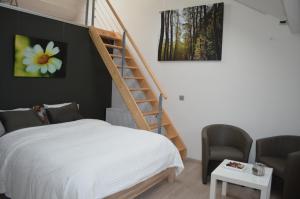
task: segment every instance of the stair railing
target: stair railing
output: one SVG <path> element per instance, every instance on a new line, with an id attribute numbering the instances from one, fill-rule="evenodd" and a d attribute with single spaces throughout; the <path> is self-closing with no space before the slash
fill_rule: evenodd
<path id="1" fill-rule="evenodd" d="M 132 37 L 128 31 L 127 30 L 124 24 L 109 0 L 105 0 L 110 10 L 114 17 L 117 22 L 117 27 L 120 27 L 123 33 L 122 47 L 122 58 L 121 71 L 122 77 L 124 74 L 124 68 L 126 61 L 125 62 L 126 50 L 126 37 L 127 37 L 131 45 L 132 46 L 141 62 L 157 88 L 159 92 L 159 103 L 157 119 L 157 123 L 158 127 L 157 131 L 160 135 L 162 132 L 162 126 L 163 103 L 163 99 L 167 99 L 167 96 L 163 90 L 150 66 L 146 61 L 146 60 L 134 41 Z M 115 26 L 116 24 L 111 24 L 111 26 Z M 102 1 L 98 1 L 100 5 Z M 113 19 L 113 23 L 115 22 Z M 104 6 L 103 3 L 102 6 Z M 94 18 L 94 16 L 91 17 Z"/>
<path id="2" fill-rule="evenodd" d="M 88 23 L 89 11 L 89 0 L 86 0 L 85 13 L 85 24 L 87 27 Z M 91 17 L 96 17 L 94 15 Z"/>
<path id="3" fill-rule="evenodd" d="M 161 93 L 159 96 L 159 113 L 157 117 L 158 128 L 157 131 L 158 134 L 162 134 L 162 119 L 163 103 L 163 97 Z"/>
<path id="4" fill-rule="evenodd" d="M 126 50 L 126 33 L 124 30 L 122 40 L 122 53 L 121 72 L 123 78 L 124 76 L 124 68 L 126 61 L 125 62 Z"/>

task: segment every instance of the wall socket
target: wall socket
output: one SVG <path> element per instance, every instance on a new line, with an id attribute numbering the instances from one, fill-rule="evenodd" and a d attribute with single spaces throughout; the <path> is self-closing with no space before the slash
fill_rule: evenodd
<path id="1" fill-rule="evenodd" d="M 179 99 L 180 101 L 184 101 L 184 97 L 185 99 L 184 95 L 179 95 Z"/>

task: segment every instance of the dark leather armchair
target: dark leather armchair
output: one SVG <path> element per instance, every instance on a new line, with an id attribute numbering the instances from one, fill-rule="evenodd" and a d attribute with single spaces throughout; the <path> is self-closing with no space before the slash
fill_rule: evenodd
<path id="1" fill-rule="evenodd" d="M 299 185 L 300 177 L 300 136 L 276 136 L 274 137 L 260 139 L 256 141 L 256 161 L 266 164 L 268 166 L 273 168 L 273 174 L 278 177 L 282 179 L 284 184 L 283 189 L 283 199 L 300 199 L 300 189 Z"/>
<path id="2" fill-rule="evenodd" d="M 204 127 L 202 131 L 202 178 L 203 184 L 206 184 L 210 168 L 214 165 L 210 162 L 215 162 L 219 163 L 225 159 L 229 159 L 244 162 L 248 162 L 249 155 L 251 147 L 253 141 L 251 137 L 243 130 L 237 127 L 229 125 L 221 124 L 215 124 Z"/>

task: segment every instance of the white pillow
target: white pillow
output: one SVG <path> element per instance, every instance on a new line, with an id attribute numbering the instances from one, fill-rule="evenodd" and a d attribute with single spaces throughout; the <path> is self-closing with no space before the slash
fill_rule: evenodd
<path id="1" fill-rule="evenodd" d="M 5 110 L 0 110 L 0 112 L 14 111 L 27 111 L 32 109 L 29 108 L 15 108 L 17 109 Z"/>
<path id="2" fill-rule="evenodd" d="M 68 105 L 69 105 L 73 102 L 68 102 L 68 103 L 54 104 L 51 105 L 47 104 L 43 104 L 46 109 L 51 108 L 58 108 Z M 77 104 L 78 110 L 79 108 L 79 104 Z"/>
<path id="3" fill-rule="evenodd" d="M 51 108 L 58 108 L 71 104 L 71 102 L 67 102 L 69 103 L 54 104 L 48 105 L 50 104 L 43 104 L 46 109 Z"/>

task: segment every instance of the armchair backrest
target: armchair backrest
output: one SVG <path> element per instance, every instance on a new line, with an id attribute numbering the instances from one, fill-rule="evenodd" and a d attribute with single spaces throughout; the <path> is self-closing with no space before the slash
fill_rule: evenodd
<path id="1" fill-rule="evenodd" d="M 257 140 L 257 155 L 260 156 L 273 156 L 286 158 L 288 154 L 293 152 L 300 151 L 300 136 L 286 135 L 282 136 L 276 136 Z"/>
<path id="2" fill-rule="evenodd" d="M 244 148 L 247 141 L 245 137 L 245 136 L 249 136 L 250 137 L 245 131 L 237 127 L 231 125 L 219 124 L 214 124 L 206 127 L 207 129 L 207 133 L 210 146 L 211 145 L 231 146 L 238 147 L 236 148 L 242 149 Z"/>
<path id="3" fill-rule="evenodd" d="M 300 136 L 284 136 L 282 139 L 281 143 L 283 144 L 281 144 L 283 147 L 283 151 L 286 153 L 283 155 L 288 155 L 290 153 L 300 151 Z"/>

